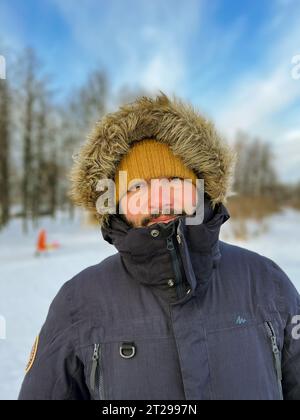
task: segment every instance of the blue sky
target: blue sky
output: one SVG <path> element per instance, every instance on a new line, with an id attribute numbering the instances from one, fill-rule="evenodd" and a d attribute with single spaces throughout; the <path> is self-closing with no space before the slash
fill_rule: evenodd
<path id="1" fill-rule="evenodd" d="M 160 89 L 170 94 L 174 93 L 191 102 L 201 111 L 214 120 L 218 128 L 230 140 L 239 128 L 254 136 L 258 135 L 274 144 L 280 178 L 287 180 L 300 179 L 300 81 L 292 78 L 292 58 L 300 53 L 300 0 L 163 0 L 0 0 L 0 45 L 18 50 L 30 45 L 36 49 L 48 73 L 52 74 L 56 86 L 66 94 L 84 81 L 90 71 L 99 67 L 107 70 L 113 91 L 124 85 L 144 87 L 154 93 Z M 0 54 L 5 55 L 5 47 Z"/>

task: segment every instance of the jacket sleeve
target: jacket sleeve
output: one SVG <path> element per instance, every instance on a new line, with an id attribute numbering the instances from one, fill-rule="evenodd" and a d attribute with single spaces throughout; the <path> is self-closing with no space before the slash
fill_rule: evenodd
<path id="1" fill-rule="evenodd" d="M 284 331 L 284 343 L 282 351 L 282 380 L 284 399 L 287 400 L 300 400 L 300 298 L 299 294 L 289 278 L 281 268 L 276 263 L 272 262 L 273 268 L 273 277 L 279 280 L 280 302 L 280 312 L 281 312 L 285 330 Z"/>
<path id="2" fill-rule="evenodd" d="M 84 380 L 83 367 L 80 361 L 76 356 L 74 347 L 76 340 L 72 324 L 71 313 L 71 291 L 70 282 L 67 282 L 61 289 L 51 304 L 46 320 L 36 341 L 31 353 L 30 360 L 26 369 L 26 374 L 19 395 L 19 400 L 74 400 L 89 399 L 89 394 Z"/>

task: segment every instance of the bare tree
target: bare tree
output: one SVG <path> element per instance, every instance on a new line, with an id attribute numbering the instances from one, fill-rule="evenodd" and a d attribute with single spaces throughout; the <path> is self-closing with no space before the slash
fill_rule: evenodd
<path id="1" fill-rule="evenodd" d="M 278 177 L 274 165 L 274 156 L 270 144 L 261 140 L 260 138 L 251 138 L 245 133 L 239 132 L 236 137 L 235 148 L 238 155 L 238 159 L 235 172 L 235 190 L 241 194 L 259 196 L 263 194 L 270 194 L 275 189 L 278 182 Z"/>
<path id="2" fill-rule="evenodd" d="M 71 218 L 73 215 L 73 205 L 70 200 L 68 195 L 69 187 L 69 171 L 73 162 L 72 157 L 79 147 L 84 141 L 91 128 L 107 111 L 108 106 L 109 86 L 108 79 L 104 71 L 96 71 L 90 74 L 85 84 L 73 92 L 71 97 L 65 107 L 60 112 L 61 119 L 60 126 L 60 136 L 61 140 L 58 147 L 59 155 L 59 163 L 60 179 L 58 195 L 61 206 L 66 204 Z"/>
<path id="3" fill-rule="evenodd" d="M 95 71 L 90 74 L 85 84 L 76 91 L 72 93 L 72 97 L 69 102 L 69 118 L 79 135 L 82 135 L 88 131 L 91 127 L 100 117 L 106 113 L 107 107 L 108 90 L 109 90 L 108 80 L 104 71 Z"/>
<path id="4" fill-rule="evenodd" d="M 37 84 L 36 95 L 36 106 L 34 116 L 35 127 L 33 139 L 34 143 L 33 164 L 33 170 L 35 174 L 33 181 L 33 190 L 31 202 L 31 207 L 32 219 L 36 225 L 40 215 L 48 214 L 55 215 L 56 207 L 51 207 L 49 198 L 51 191 L 57 187 L 48 181 L 48 170 L 53 158 L 53 153 L 56 153 L 55 122 L 53 116 L 56 112 L 55 108 L 51 103 L 51 95 L 52 93 L 48 87 L 46 80 L 42 80 Z M 57 162 L 53 161 L 54 165 Z"/>
<path id="5" fill-rule="evenodd" d="M 23 62 L 24 73 L 23 96 L 24 103 L 23 128 L 23 175 L 22 190 L 23 222 L 23 228 L 26 233 L 28 226 L 28 219 L 31 206 L 33 179 L 34 172 L 33 171 L 33 141 L 34 119 L 34 110 L 36 98 L 36 84 L 37 60 L 34 53 L 31 49 L 27 49 L 24 55 Z"/>
<path id="6" fill-rule="evenodd" d="M 0 80 L 0 199 L 0 228 L 4 226 L 9 220 L 10 214 L 10 173 L 9 169 L 10 165 L 10 131 L 9 127 L 10 121 L 10 96 L 8 84 L 7 80 Z"/>

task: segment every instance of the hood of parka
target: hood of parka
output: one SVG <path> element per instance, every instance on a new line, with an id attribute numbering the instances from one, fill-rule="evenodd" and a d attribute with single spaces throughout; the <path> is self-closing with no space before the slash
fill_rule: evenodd
<path id="1" fill-rule="evenodd" d="M 168 145 L 176 156 L 180 157 L 185 165 L 196 173 L 199 178 L 204 179 L 204 190 L 210 196 L 212 209 L 219 203 L 226 204 L 227 198 L 231 192 L 236 154 L 217 133 L 212 123 L 194 109 L 192 105 L 184 103 L 175 97 L 172 100 L 162 93 L 154 98 L 143 96 L 138 98 L 133 102 L 120 107 L 118 111 L 106 115 L 97 123 L 78 153 L 74 155 L 74 164 L 70 173 L 71 183 L 70 196 L 75 204 L 83 207 L 93 213 L 99 221 L 101 227 L 108 224 L 111 214 L 98 212 L 96 206 L 97 200 L 107 190 L 97 191 L 98 181 L 108 179 L 114 180 L 119 163 L 128 152 L 133 142 L 151 138 Z"/>

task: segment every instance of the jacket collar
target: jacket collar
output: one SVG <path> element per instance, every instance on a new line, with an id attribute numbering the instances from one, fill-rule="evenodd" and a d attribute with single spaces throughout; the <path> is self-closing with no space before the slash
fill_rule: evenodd
<path id="1" fill-rule="evenodd" d="M 196 225 L 187 225 L 185 216 L 180 216 L 166 224 L 157 223 L 147 227 L 133 228 L 117 215 L 111 215 L 109 225 L 101 228 L 103 238 L 108 242 L 116 247 L 120 254 L 126 270 L 137 280 L 146 285 L 168 289 L 167 280 L 175 276 L 169 251 L 167 247 L 167 238 L 171 236 L 180 242 L 178 246 L 184 269 L 184 273 L 192 291 L 196 289 L 198 285 L 205 285 L 211 277 L 213 270 L 219 263 L 221 256 L 219 245 L 219 234 L 221 225 L 231 217 L 223 204 L 218 204 L 213 211 L 206 200 L 205 205 L 205 214 L 203 223 Z M 155 229 L 156 236 L 152 236 Z"/>

